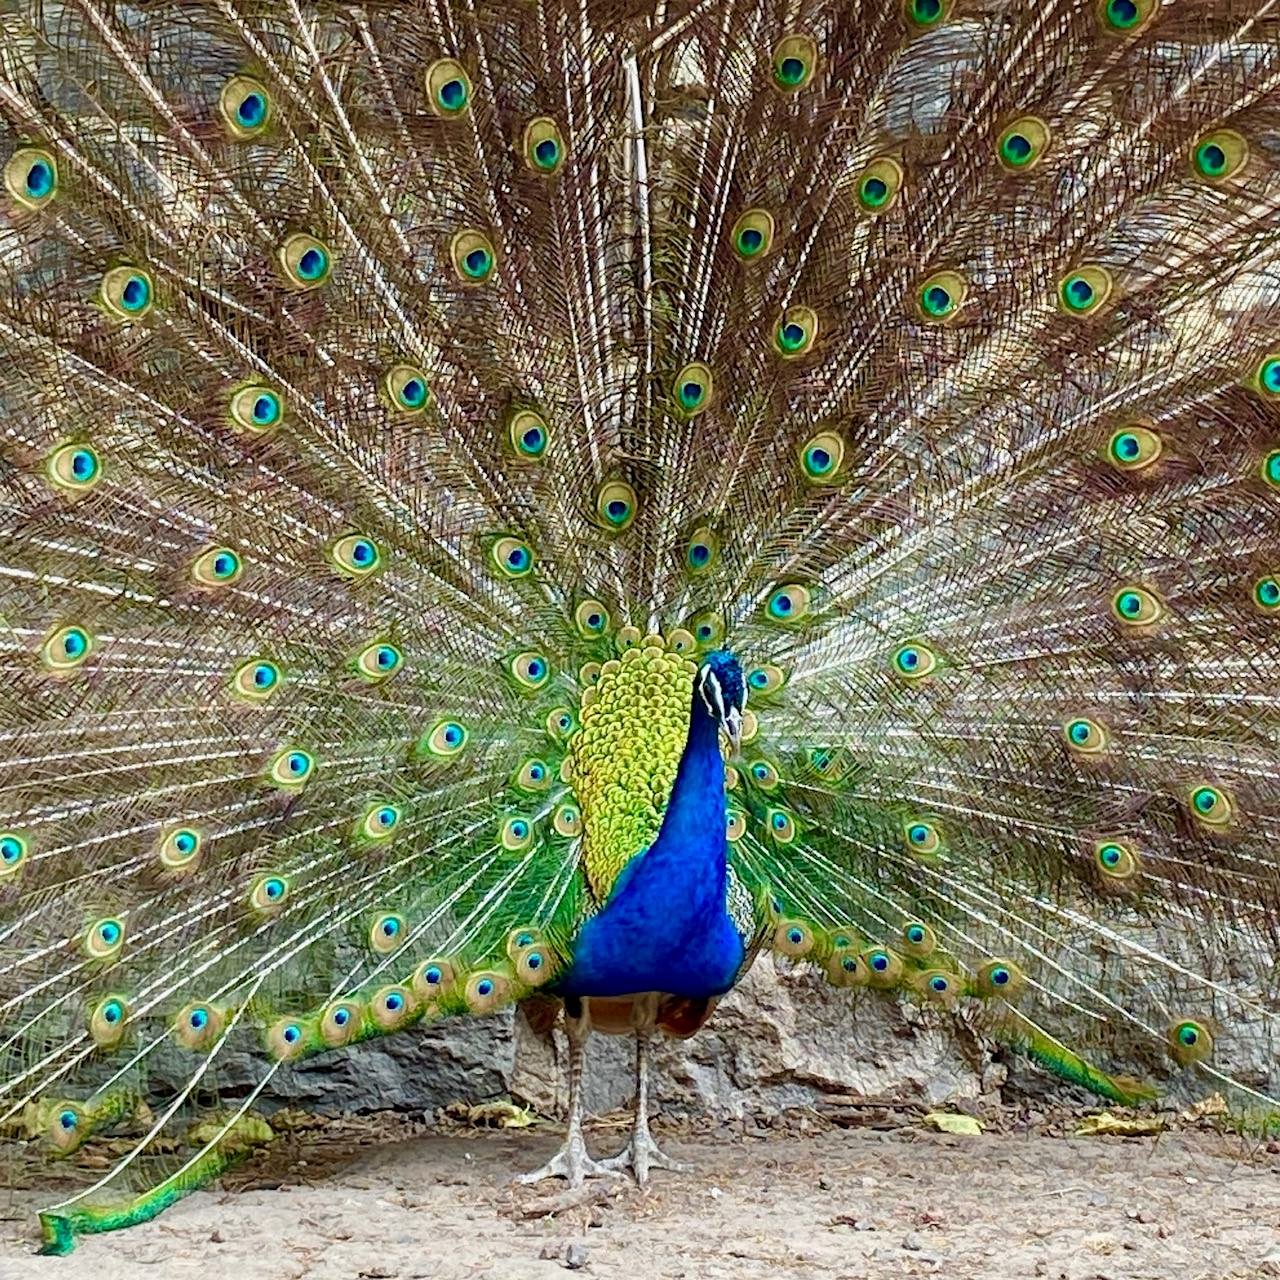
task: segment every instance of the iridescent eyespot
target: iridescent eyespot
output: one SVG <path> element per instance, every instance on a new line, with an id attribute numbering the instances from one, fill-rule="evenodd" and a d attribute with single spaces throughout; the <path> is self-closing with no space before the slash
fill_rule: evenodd
<path id="1" fill-rule="evenodd" d="M 543 116 L 530 120 L 524 129 L 522 139 L 522 152 L 528 167 L 541 176 L 553 176 L 562 166 L 566 153 L 565 141 L 554 118 Z"/>
<path id="2" fill-rule="evenodd" d="M 1115 35 L 1132 35 L 1143 29 L 1156 14 L 1160 6 L 1160 0 L 1097 0 L 1097 10 L 1105 32 Z"/>
<path id="3" fill-rule="evenodd" d="M 421 1002 L 429 1004 L 437 1000 L 451 988 L 455 978 L 453 966 L 447 961 L 442 959 L 429 959 L 418 966 L 413 975 L 412 982 L 414 993 Z"/>
<path id="4" fill-rule="evenodd" d="M 1255 605 L 1259 610 L 1268 613 L 1274 612 L 1280 605 L 1280 583 L 1274 575 L 1267 575 L 1254 582 L 1252 594 Z"/>
<path id="5" fill-rule="evenodd" d="M 917 680 L 929 675 L 937 668 L 938 662 L 936 654 L 926 645 L 914 642 L 901 645 L 893 654 L 893 667 L 898 675 L 910 681 Z"/>
<path id="6" fill-rule="evenodd" d="M 392 409 L 398 414 L 404 416 L 419 416 L 427 409 L 430 399 L 430 392 L 426 374 L 418 367 L 405 363 L 394 365 L 383 377 L 383 391 Z"/>
<path id="7" fill-rule="evenodd" d="M 370 538 L 361 534 L 352 533 L 339 538 L 329 547 L 328 556 L 332 567 L 345 576 L 355 580 L 363 579 L 378 570 L 382 565 L 382 555 L 377 544 Z"/>
<path id="8" fill-rule="evenodd" d="M 1108 445 L 1107 456 L 1112 465 L 1123 471 L 1137 471 L 1149 466 L 1159 458 L 1162 451 L 1161 437 L 1148 427 L 1135 423 L 1120 428 L 1111 435 Z"/>
<path id="9" fill-rule="evenodd" d="M 779 922 L 775 929 L 772 945 L 773 949 L 782 954 L 795 958 L 803 957 L 813 948 L 815 940 L 812 928 L 804 920 L 792 919 L 784 919 Z"/>
<path id="10" fill-rule="evenodd" d="M 1020 969 L 1010 961 L 1002 959 L 996 959 L 987 963 L 980 969 L 975 977 L 973 988 L 974 993 L 986 999 L 997 996 L 1010 1000 L 1015 999 L 1025 988 L 1026 980 Z"/>
<path id="11" fill-rule="evenodd" d="M 784 845 L 792 843 L 797 835 L 796 823 L 791 813 L 785 809 L 772 807 L 766 811 L 764 824 L 767 834 L 775 843 Z"/>
<path id="12" fill-rule="evenodd" d="M 685 565 L 689 572 L 696 574 L 706 571 L 715 563 L 719 552 L 719 538 L 709 526 L 700 526 L 691 533 L 685 548 Z"/>
<path id="13" fill-rule="evenodd" d="M 775 234 L 775 222 L 771 213 L 761 208 L 752 208 L 743 212 L 734 223 L 730 235 L 730 242 L 737 257 L 745 262 L 760 260 L 768 254 L 772 246 Z"/>
<path id="14" fill-rule="evenodd" d="M 819 320 L 816 312 L 806 306 L 792 306 L 785 311 L 774 329 L 774 348 L 785 359 L 794 359 L 806 355 L 813 349 L 819 335 Z"/>
<path id="15" fill-rule="evenodd" d="M 856 194 L 859 205 L 864 212 L 873 216 L 880 215 L 892 208 L 902 189 L 905 175 L 902 165 L 894 158 L 885 156 L 874 159 L 863 169 L 856 180 Z"/>
<path id="16" fill-rule="evenodd" d="M 1120 588 L 1112 595 L 1111 606 L 1114 615 L 1123 625 L 1135 627 L 1152 625 L 1160 620 L 1165 611 L 1158 597 L 1152 592 L 1138 585 L 1128 585 Z"/>
<path id="17" fill-rule="evenodd" d="M 193 1050 L 207 1049 L 217 1040 L 225 1024 L 225 1016 L 221 1010 L 205 1002 L 195 1002 L 185 1006 L 177 1015 L 173 1024 L 173 1036 L 183 1047 Z"/>
<path id="18" fill-rule="evenodd" d="M 375 918 L 370 925 L 368 935 L 368 942 L 371 949 L 380 956 L 392 953 L 405 943 L 408 930 L 407 920 L 401 915 L 396 913 L 384 913 Z"/>
<path id="19" fill-rule="evenodd" d="M 123 920 L 117 917 L 107 917 L 91 923 L 82 936 L 81 947 L 85 955 L 91 960 L 102 960 L 114 958 L 122 948 L 125 938 L 125 926 Z"/>
<path id="20" fill-rule="evenodd" d="M 881 989 L 888 989 L 897 985 L 903 974 L 903 962 L 897 953 L 883 947 L 876 947 L 864 951 L 860 957 L 867 970 L 868 981 L 871 986 Z"/>
<path id="21" fill-rule="evenodd" d="M 464 749 L 468 738 L 468 730 L 460 721 L 445 719 L 436 723 L 433 727 L 420 741 L 420 750 L 436 757 L 449 758 L 456 756 Z"/>
<path id="22" fill-rule="evenodd" d="M 1234 815 L 1233 805 L 1229 796 L 1218 787 L 1208 784 L 1199 784 L 1190 791 L 1188 797 L 1190 809 L 1196 820 L 1203 825 L 1214 828 L 1224 827 L 1232 822 Z"/>
<path id="23" fill-rule="evenodd" d="M 389 839 L 395 832 L 402 818 L 402 810 L 398 805 L 384 801 L 379 801 L 370 805 L 357 823 L 357 836 L 367 841 L 380 842 Z"/>
<path id="24" fill-rule="evenodd" d="M 250 888 L 249 904 L 254 911 L 268 915 L 273 914 L 285 906 L 289 893 L 289 883 L 286 878 L 278 875 L 266 875 L 256 879 Z"/>
<path id="25" fill-rule="evenodd" d="M 98 292 L 98 301 L 109 317 L 117 321 L 128 321 L 140 319 L 151 310 L 154 300 L 154 285 L 151 275 L 144 268 L 129 266 L 120 266 L 108 270 L 104 276 Z"/>
<path id="26" fill-rule="evenodd" d="M 58 189 L 58 171 L 56 159 L 52 153 L 42 148 L 18 148 L 4 167 L 4 182 L 9 195 L 21 208 L 33 211 L 40 208 L 53 198 Z"/>
<path id="27" fill-rule="evenodd" d="M 610 615 L 608 610 L 599 600 L 587 599 L 578 604 L 574 612 L 574 624 L 580 636 L 587 639 L 593 639 L 607 633 L 610 625 Z"/>
<path id="28" fill-rule="evenodd" d="M 179 826 L 166 831 L 159 842 L 158 857 L 162 865 L 170 871 L 188 871 L 193 868 L 200 855 L 203 839 L 199 829 L 187 826 Z"/>
<path id="29" fill-rule="evenodd" d="M 118 995 L 110 995 L 99 1001 L 88 1014 L 88 1033 L 98 1048 L 112 1048 L 119 1044 L 124 1035 L 128 1009 L 126 1001 Z"/>
<path id="30" fill-rule="evenodd" d="M 1057 296 L 1060 309 L 1068 315 L 1083 317 L 1096 313 L 1109 299 L 1113 290 L 1113 280 L 1108 270 L 1098 265 L 1084 265 L 1066 274 L 1059 282 Z"/>
<path id="31" fill-rule="evenodd" d="M 730 807 L 726 813 L 726 838 L 731 843 L 736 843 L 741 840 L 746 833 L 747 827 L 746 815 L 743 811 Z"/>
<path id="32" fill-rule="evenodd" d="M 931 323 L 947 323 L 955 319 L 968 296 L 968 284 L 965 278 L 956 271 L 944 270 L 935 273 L 924 280 L 916 289 L 915 302 L 919 316 L 925 321 Z"/>
<path id="33" fill-rule="evenodd" d="M 532 409 L 523 409 L 513 412 L 508 423 L 508 437 L 512 449 L 518 458 L 534 461 L 542 459 L 550 443 L 550 429 L 544 417 Z"/>
<path id="34" fill-rule="evenodd" d="M 673 380 L 672 394 L 677 410 L 686 417 L 692 417 L 706 409 L 713 396 L 713 377 L 710 367 L 700 362 L 692 362 L 681 369 Z"/>
<path id="35" fill-rule="evenodd" d="M 495 542 L 491 551 L 491 559 L 500 572 L 505 576 L 514 579 L 525 577 L 532 571 L 534 560 L 533 552 L 527 543 L 513 537 L 504 537 Z"/>
<path id="36" fill-rule="evenodd" d="M 12 831 L 0 832 L 0 879 L 15 873 L 22 867 L 29 853 L 29 842 L 24 836 Z"/>
<path id="37" fill-rule="evenodd" d="M 455 118 L 464 114 L 470 107 L 472 99 L 472 84 L 467 72 L 460 62 L 452 58 L 441 58 L 428 67 L 425 74 L 427 98 L 433 112 L 442 118 Z"/>
<path id="38" fill-rule="evenodd" d="M 509 982 L 502 974 L 490 971 L 473 974 L 468 980 L 465 990 L 465 999 L 470 1012 L 477 1015 L 482 1015 L 492 1011 L 507 999 L 509 991 Z"/>
<path id="39" fill-rule="evenodd" d="M 361 679 L 373 683 L 380 683 L 396 675 L 404 665 L 404 654 L 397 646 L 384 639 L 367 644 L 356 656 L 353 661 L 354 670 Z"/>
<path id="40" fill-rule="evenodd" d="M 489 280 L 493 274 L 496 266 L 496 251 L 492 240 L 478 229 L 464 229 L 453 235 L 450 244 L 450 257 L 459 279 L 466 285 L 479 285 Z"/>
<path id="41" fill-rule="evenodd" d="M 1115 840 L 1104 840 L 1097 843 L 1094 848 L 1095 863 L 1099 872 L 1109 880 L 1119 882 L 1126 882 L 1135 878 L 1140 872 L 1140 862 L 1136 851 L 1128 845 Z"/>
<path id="42" fill-rule="evenodd" d="M 544 655 L 533 651 L 525 651 L 515 655 L 508 661 L 507 668 L 520 688 L 531 691 L 542 688 L 550 678 L 551 672 L 550 664 Z"/>
<path id="43" fill-rule="evenodd" d="M 1191 1019 L 1184 1019 L 1171 1024 L 1168 1033 L 1169 1052 L 1179 1064 L 1186 1066 L 1206 1060 L 1213 1053 L 1213 1036 L 1202 1023 Z"/>
<path id="44" fill-rule="evenodd" d="M 101 465 L 96 451 L 88 444 L 63 444 L 52 451 L 46 459 L 45 470 L 48 481 L 57 488 L 72 494 L 83 493 L 92 488 L 101 478 Z"/>
<path id="45" fill-rule="evenodd" d="M 904 823 L 903 836 L 907 851 L 914 855 L 927 857 L 937 853 L 942 847 L 941 837 L 937 828 L 931 823 L 918 818 Z"/>
<path id="46" fill-rule="evenodd" d="M 310 290 L 321 286 L 329 279 L 332 269 L 332 260 L 330 251 L 326 244 L 314 236 L 301 232 L 288 235 L 277 249 L 277 262 L 286 281 L 299 290 Z"/>
<path id="47" fill-rule="evenodd" d="M 204 550 L 191 562 L 190 577 L 198 587 L 213 589 L 224 587 L 237 581 L 243 573 L 243 563 L 238 553 L 227 546 L 214 546 Z"/>
<path id="48" fill-rule="evenodd" d="M 499 841 L 502 847 L 509 852 L 522 852 L 533 846 L 534 830 L 532 822 L 525 817 L 514 816 L 504 819 L 499 830 Z"/>
<path id="49" fill-rule="evenodd" d="M 553 771 L 546 761 L 538 758 L 530 758 L 522 763 L 513 779 L 513 785 L 518 789 L 528 792 L 541 792 L 546 790 L 553 780 Z"/>
<path id="50" fill-rule="evenodd" d="M 274 1058 L 280 1061 L 287 1061 L 299 1058 L 308 1047 L 311 1036 L 308 1032 L 307 1025 L 295 1018 L 285 1017 L 272 1024 L 266 1035 L 268 1049 Z"/>
<path id="51" fill-rule="evenodd" d="M 715 647 L 723 640 L 725 633 L 725 623 L 722 615 L 715 611 L 704 611 L 694 615 L 689 621 L 688 629 L 694 637 L 699 648 Z"/>
<path id="52" fill-rule="evenodd" d="M 774 621 L 788 624 L 797 622 L 804 618 L 810 609 L 811 595 L 807 588 L 797 583 L 788 583 L 777 588 L 769 595 L 766 605 L 766 611 L 768 618 Z"/>
<path id="53" fill-rule="evenodd" d="M 748 766 L 747 772 L 756 786 L 766 792 L 776 789 L 780 781 L 778 770 L 772 762 L 764 759 L 757 759 Z"/>
<path id="54" fill-rule="evenodd" d="M 953 0 L 903 0 L 903 10 L 908 23 L 917 28 L 925 29 L 938 25 L 949 16 Z"/>
<path id="55" fill-rule="evenodd" d="M 817 65 L 817 45 L 809 35 L 795 34 L 781 39 L 774 49 L 772 57 L 772 78 L 774 86 L 784 93 L 794 93 L 807 86 L 814 76 Z"/>
<path id="56" fill-rule="evenodd" d="M 852 940 L 843 945 L 837 945 L 828 956 L 825 967 L 825 975 L 829 983 L 841 987 L 853 987 L 866 985 L 869 979 L 869 973 Z"/>
<path id="57" fill-rule="evenodd" d="M 1268 399 L 1280 399 L 1280 353 L 1272 353 L 1264 357 L 1256 368 L 1251 384 L 1255 390 Z M 1278 467 L 1276 477 L 1267 472 L 1267 478 L 1274 484 L 1280 483 L 1280 467 Z M 1277 456 L 1278 452 L 1268 456 L 1268 464 L 1271 457 Z"/>
<path id="58" fill-rule="evenodd" d="M 767 695 L 775 692 L 782 688 L 785 682 L 785 674 L 782 669 L 772 664 L 763 664 L 749 669 L 745 677 L 747 685 L 753 694 Z"/>
<path id="59" fill-rule="evenodd" d="M 959 993 L 959 987 L 955 976 L 945 970 L 936 968 L 923 971 L 916 975 L 913 980 L 914 987 L 919 994 L 929 1000 L 940 1003 L 946 1003 Z"/>
<path id="60" fill-rule="evenodd" d="M 1280 450 L 1273 450 L 1266 455 L 1261 468 L 1261 476 L 1267 484 L 1274 488 L 1280 488 Z M 1280 360 L 1276 361 L 1276 369 L 1278 392 L 1280 394 Z"/>
<path id="61" fill-rule="evenodd" d="M 844 457 L 844 443 L 840 435 L 835 432 L 821 432 L 800 447 L 800 460 L 805 478 L 815 484 L 827 484 L 837 482 Z"/>
<path id="62" fill-rule="evenodd" d="M 412 992 L 408 987 L 397 984 L 379 989 L 370 999 L 370 1014 L 379 1028 L 385 1031 L 395 1030 L 404 1025 L 416 1011 Z"/>
<path id="63" fill-rule="evenodd" d="M 315 770 L 315 758 L 307 751 L 297 747 L 284 747 L 273 756 L 267 770 L 267 781 L 276 787 L 287 790 L 299 790 L 309 781 Z"/>
<path id="64" fill-rule="evenodd" d="M 581 834 L 583 827 L 581 813 L 577 806 L 570 803 L 563 803 L 554 811 L 553 820 L 553 828 L 558 835 L 568 838 L 576 837 Z"/>
<path id="65" fill-rule="evenodd" d="M 1106 751 L 1108 746 L 1108 735 L 1105 727 L 1096 721 L 1086 717 L 1077 717 L 1064 724 L 1063 733 L 1068 747 L 1074 752 L 1081 754 L 1097 754 Z"/>
<path id="66" fill-rule="evenodd" d="M 278 426 L 283 419 L 285 411 L 285 401 L 279 392 L 262 384 L 252 383 L 240 387 L 231 394 L 229 405 L 229 416 L 232 425 L 242 430 L 257 434 L 268 432 Z"/>
<path id="67" fill-rule="evenodd" d="M 619 532 L 627 528 L 632 522 L 636 514 L 637 500 L 635 491 L 630 484 L 620 481 L 612 481 L 604 484 L 597 494 L 595 509 L 598 520 L 603 527 L 611 532 Z"/>
<path id="68" fill-rule="evenodd" d="M 902 927 L 902 946 L 907 953 L 918 958 L 928 956 L 936 949 L 937 939 L 934 930 L 928 925 L 919 921 L 910 921 Z"/>
<path id="69" fill-rule="evenodd" d="M 331 1047 L 339 1047 L 351 1042 L 361 1028 L 362 1018 L 360 1005 L 353 1001 L 344 1000 L 332 1004 L 325 1010 L 320 1023 L 320 1034 L 325 1044 Z"/>
<path id="70" fill-rule="evenodd" d="M 1195 177 L 1212 184 L 1225 182 L 1238 174 L 1248 162 L 1249 156 L 1248 144 L 1242 135 L 1232 129 L 1217 129 L 1203 136 L 1193 145 L 1190 155 L 1192 171 Z"/>
<path id="71" fill-rule="evenodd" d="M 277 692 L 282 682 L 282 674 L 279 666 L 266 658 L 253 658 L 243 663 L 236 668 L 231 677 L 230 690 L 238 699 L 255 704 L 264 704 Z"/>
<path id="72" fill-rule="evenodd" d="M 578 728 L 577 716 L 573 709 L 567 706 L 559 706 L 552 709 L 547 715 L 545 723 L 548 732 L 553 739 L 560 742 L 566 741 Z"/>
<path id="73" fill-rule="evenodd" d="M 272 100 L 263 85 L 252 77 L 240 75 L 232 78 L 223 86 L 219 101 L 219 109 L 224 125 L 231 136 L 238 140 L 248 140 L 262 133 L 270 124 Z"/>
<path id="74" fill-rule="evenodd" d="M 1051 137 L 1048 125 L 1037 116 L 1023 116 L 1011 122 L 1001 133 L 997 142 L 997 158 L 1002 168 L 1011 173 L 1021 173 L 1029 171 L 1037 165 L 1047 152 Z"/>
<path id="75" fill-rule="evenodd" d="M 45 640 L 40 651 L 40 658 L 44 667 L 51 675 L 58 676 L 68 675 L 82 665 L 92 653 L 95 647 L 95 638 L 86 628 L 72 624 L 55 629 Z"/>

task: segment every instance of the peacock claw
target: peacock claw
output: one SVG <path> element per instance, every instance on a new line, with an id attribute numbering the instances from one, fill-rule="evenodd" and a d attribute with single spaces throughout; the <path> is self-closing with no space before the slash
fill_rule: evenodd
<path id="1" fill-rule="evenodd" d="M 613 1173 L 629 1170 L 634 1174 L 637 1184 L 642 1188 L 648 1186 L 650 1169 L 661 1169 L 679 1173 L 689 1173 L 692 1167 L 676 1160 L 660 1149 L 646 1127 L 637 1127 L 625 1147 L 617 1155 L 600 1162 L 600 1168 Z"/>
<path id="2" fill-rule="evenodd" d="M 546 1164 L 535 1170 L 517 1176 L 513 1181 L 519 1185 L 531 1185 L 552 1178 L 563 1178 L 568 1182 L 570 1189 L 580 1188 L 588 1177 L 619 1177 L 623 1175 L 617 1170 L 609 1167 L 610 1161 L 596 1161 L 587 1154 L 584 1142 L 579 1137 L 576 1141 L 571 1139 Z"/>

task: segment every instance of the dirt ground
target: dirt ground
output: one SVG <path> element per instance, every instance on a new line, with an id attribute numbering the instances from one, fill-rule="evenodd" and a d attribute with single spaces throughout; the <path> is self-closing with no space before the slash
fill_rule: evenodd
<path id="1" fill-rule="evenodd" d="M 1004 1125 L 975 1137 L 927 1131 L 917 1115 L 870 1110 L 830 1118 L 815 1114 L 696 1133 L 658 1128 L 659 1136 L 693 1173 L 657 1173 L 647 1195 L 628 1183 L 590 1183 L 585 1196 L 570 1196 L 559 1184 L 513 1189 L 510 1174 L 540 1164 L 556 1146 L 560 1131 L 551 1124 L 497 1131 L 459 1126 L 443 1134 L 389 1115 L 352 1120 L 282 1137 L 214 1189 L 193 1194 L 154 1221 L 128 1231 L 83 1238 L 69 1258 L 43 1258 L 32 1254 L 30 1208 L 50 1198 L 29 1186 L 0 1200 L 0 1276 L 5 1280 L 127 1280 L 192 1276 L 208 1280 L 544 1280 L 571 1272 L 633 1280 L 780 1280 L 823 1275 L 846 1280 L 904 1280 L 935 1275 L 951 1280 L 1247 1280 L 1280 1274 L 1280 1148 L 1198 1127 L 1136 1138 L 1074 1136 L 1074 1117 Z M 590 1143 L 598 1153 L 621 1146 L 623 1117 L 612 1117 L 592 1127 Z"/>

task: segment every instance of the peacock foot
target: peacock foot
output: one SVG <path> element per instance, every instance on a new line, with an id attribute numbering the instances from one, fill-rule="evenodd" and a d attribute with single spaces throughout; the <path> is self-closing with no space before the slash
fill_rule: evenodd
<path id="1" fill-rule="evenodd" d="M 691 1172 L 691 1166 L 675 1160 L 660 1149 L 646 1126 L 636 1128 L 626 1146 L 617 1155 L 600 1162 L 599 1167 L 614 1174 L 628 1169 L 634 1174 L 637 1184 L 643 1188 L 648 1185 L 650 1169 L 661 1169 L 679 1173 Z"/>
<path id="2" fill-rule="evenodd" d="M 551 1178 L 564 1178 L 572 1190 L 581 1187 L 586 1179 L 596 1177 L 617 1177 L 622 1176 L 618 1169 L 611 1167 L 610 1161 L 597 1161 L 590 1157 L 580 1135 L 576 1135 L 568 1140 L 552 1159 L 538 1169 L 517 1176 L 514 1180 L 518 1185 L 531 1185 Z"/>

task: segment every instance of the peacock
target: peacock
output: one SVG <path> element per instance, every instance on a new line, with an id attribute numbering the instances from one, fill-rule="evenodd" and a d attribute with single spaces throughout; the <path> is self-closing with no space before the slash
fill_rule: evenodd
<path id="1" fill-rule="evenodd" d="M 1106 1100 L 1134 1104 L 1180 1088 L 1221 1095 L 1241 1124 L 1273 1129 L 1280 1095 L 1280 698 L 1280 9 L 1270 0 L 290 0 L 20 0 L 0 13 L 0 1128 L 55 1159 L 98 1141 L 100 1177 L 41 1214 L 46 1250 L 150 1218 L 263 1141 L 271 1080 L 303 1059 L 517 1002 L 539 1026 L 565 1020 L 571 1105 L 564 1149 L 528 1179 L 635 1175 L 671 1166 L 649 1131 L 646 1071 L 655 1035 L 692 1036 L 759 956 L 810 967 L 840 1000 L 904 999 L 939 1026 L 970 1026 Z M 595 1160 L 582 1136 L 582 1055 L 591 1031 L 636 1037 L 637 1113 L 624 1151 Z M 260 1066 L 252 1086 L 219 1092 L 219 1066 L 247 1051 Z"/>

